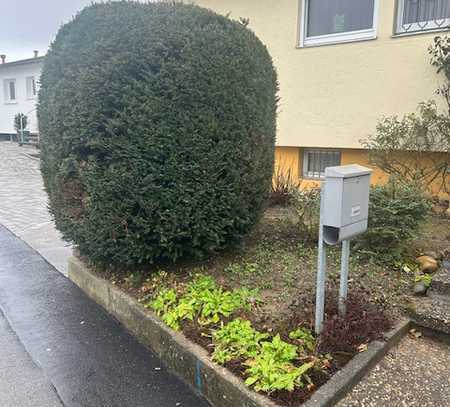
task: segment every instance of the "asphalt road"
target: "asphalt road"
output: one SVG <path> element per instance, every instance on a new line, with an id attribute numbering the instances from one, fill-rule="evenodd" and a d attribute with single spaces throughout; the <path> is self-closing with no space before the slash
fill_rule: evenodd
<path id="1" fill-rule="evenodd" d="M 50 407 L 63 405 L 73 407 L 208 407 L 207 403 L 183 382 L 168 371 L 159 358 L 140 344 L 114 319 L 82 292 L 70 281 L 50 265 L 36 252 L 0 224 L 0 407 Z"/>

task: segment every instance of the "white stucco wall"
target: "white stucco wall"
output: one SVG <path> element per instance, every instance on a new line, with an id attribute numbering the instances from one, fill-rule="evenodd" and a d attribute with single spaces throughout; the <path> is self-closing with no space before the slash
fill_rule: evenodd
<path id="1" fill-rule="evenodd" d="M 4 133 L 9 134 L 15 133 L 13 122 L 14 116 L 18 113 L 25 113 L 28 117 L 28 125 L 27 129 L 33 132 L 38 132 L 38 124 L 35 110 L 37 101 L 37 96 L 33 98 L 28 98 L 27 94 L 26 77 L 35 77 L 37 87 L 39 87 L 39 79 L 43 63 L 43 60 L 40 58 L 34 61 L 33 60 L 22 63 L 15 63 L 0 65 L 0 134 Z M 16 102 L 8 102 L 5 98 L 5 91 L 4 87 L 6 79 L 16 79 Z"/>

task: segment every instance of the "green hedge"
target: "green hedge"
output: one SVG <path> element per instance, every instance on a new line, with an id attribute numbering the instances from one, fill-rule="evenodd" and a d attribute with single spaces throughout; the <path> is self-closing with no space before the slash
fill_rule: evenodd
<path id="1" fill-rule="evenodd" d="M 82 253 L 97 263 L 137 266 L 162 259 L 176 259 L 183 256 L 200 257 L 239 241 L 257 221 L 270 191 L 276 130 L 277 82 L 271 58 L 266 48 L 251 31 L 242 24 L 196 6 L 158 3 L 113 2 L 88 6 L 60 30 L 47 55 L 42 73 L 38 110 L 42 148 L 42 170 L 52 213 L 65 238 L 74 242 Z"/>

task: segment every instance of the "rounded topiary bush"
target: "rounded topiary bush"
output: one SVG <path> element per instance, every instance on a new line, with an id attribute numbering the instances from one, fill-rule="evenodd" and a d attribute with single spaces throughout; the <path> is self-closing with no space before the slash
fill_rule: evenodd
<path id="1" fill-rule="evenodd" d="M 161 259 L 176 259 L 182 256 L 201 256 L 239 241 L 257 221 L 269 193 L 273 166 L 277 96 L 276 75 L 267 49 L 245 25 L 196 6 L 157 3 L 112 2 L 90 6 L 61 28 L 47 55 L 41 77 L 38 111 L 42 148 L 42 171 L 52 213 L 62 234 L 78 246 L 81 253 L 97 263 L 139 265 Z"/>

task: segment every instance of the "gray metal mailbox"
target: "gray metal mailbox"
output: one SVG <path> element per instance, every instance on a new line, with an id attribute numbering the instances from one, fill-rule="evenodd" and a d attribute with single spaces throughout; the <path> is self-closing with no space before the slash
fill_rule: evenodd
<path id="1" fill-rule="evenodd" d="M 320 334 L 323 324 L 325 304 L 326 254 L 326 243 L 330 245 L 342 244 L 341 269 L 339 299 L 339 313 L 345 317 L 348 285 L 350 246 L 350 239 L 366 231 L 368 222 L 370 179 L 372 171 L 362 166 L 354 164 L 345 166 L 329 167 L 325 169 L 325 181 L 322 185 L 320 213 L 320 220 L 318 250 L 318 266 L 316 290 L 316 304 L 315 327 L 316 333 Z"/>
<path id="2" fill-rule="evenodd" d="M 371 170 L 359 165 L 354 164 L 343 166 L 325 168 L 325 186 L 322 219 L 324 229 L 323 234 L 324 241 L 328 244 L 334 245 L 363 233 L 367 229 L 368 213 L 369 194 Z"/>

